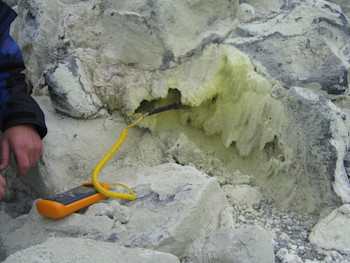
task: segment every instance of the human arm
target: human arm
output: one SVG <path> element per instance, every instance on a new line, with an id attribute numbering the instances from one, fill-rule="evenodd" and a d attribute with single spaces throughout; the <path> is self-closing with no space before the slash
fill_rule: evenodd
<path id="1" fill-rule="evenodd" d="M 35 101 L 28 92 L 24 72 L 25 68 L 21 52 L 19 47 L 9 34 L 11 22 L 15 19 L 16 15 L 14 11 L 1 1 L 0 3 L 0 98 L 0 127 L 3 132 L 3 135 L 0 141 L 0 171 L 6 169 L 9 163 L 11 152 L 14 152 L 18 168 L 17 176 L 21 176 L 25 174 L 30 167 L 34 166 L 40 157 L 43 145 L 41 139 L 46 135 L 47 131 L 43 112 Z M 0 199 L 3 194 L 6 183 L 3 177 L 0 174 Z"/>
<path id="2" fill-rule="evenodd" d="M 41 139 L 46 135 L 47 131 L 45 123 L 44 115 L 39 106 L 27 91 L 27 85 L 25 79 L 25 75 L 21 72 L 25 69 L 23 61 L 16 59 L 11 61 L 10 59 L 4 68 L 0 68 L 4 70 L 8 76 L 6 80 L 6 87 L 5 91 L 8 98 L 5 105 L 6 114 L 4 114 L 1 125 L 3 135 L 0 141 L 0 149 L 1 153 L 0 164 L 0 171 L 6 169 L 9 163 L 11 152 L 15 154 L 18 171 L 17 176 L 19 177 L 24 175 L 30 167 L 34 166 L 40 157 L 43 145 Z M 11 43 L 16 46 L 14 49 L 21 53 L 16 43 Z"/>

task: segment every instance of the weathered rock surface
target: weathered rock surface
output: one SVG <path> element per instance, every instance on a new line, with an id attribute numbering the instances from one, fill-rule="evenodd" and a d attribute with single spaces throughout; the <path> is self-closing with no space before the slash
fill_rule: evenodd
<path id="1" fill-rule="evenodd" d="M 36 195 L 15 183 L 12 176 L 0 210 L 1 238 L 6 256 L 32 245 L 43 243 L 52 235 L 77 238 L 76 243 L 93 242 L 79 239 L 83 236 L 101 242 L 107 241 L 123 246 L 146 247 L 171 253 L 186 262 L 196 259 L 200 262 L 233 260 L 229 250 L 246 262 L 261 261 L 261 248 L 267 253 L 266 260 L 272 257 L 271 247 L 265 234 L 255 238 L 259 231 L 255 228 L 240 230 L 234 228 L 263 224 L 274 241 L 276 260 L 280 262 L 335 262 L 348 261 L 345 234 L 335 227 L 349 222 L 342 205 L 350 202 L 349 175 L 345 168 L 349 154 L 350 104 L 349 93 L 349 5 L 343 1 L 333 0 L 338 6 L 326 1 L 233 0 L 207 1 L 150 1 L 140 0 L 131 2 L 106 0 L 70 1 L 20 0 L 15 8 L 20 14 L 13 27 L 13 33 L 22 49 L 27 68 L 27 76 L 47 117 L 49 133 L 45 139 L 43 156 L 36 168 L 23 179 L 36 191 Z M 120 181 L 136 189 L 138 200 L 132 203 L 104 202 L 91 206 L 85 214 L 75 214 L 56 222 L 38 217 L 33 208 L 30 214 L 12 220 L 10 211 L 18 204 L 30 204 L 30 198 L 47 197 L 90 180 L 91 170 L 119 137 L 120 131 L 143 112 L 180 100 L 187 107 L 147 118 L 129 132 L 127 141 L 101 173 L 102 181 Z M 327 227 L 320 223 L 311 236 L 318 249 L 307 243 L 308 232 L 315 220 L 313 216 L 340 207 L 323 220 L 332 218 Z M 236 242 L 246 240 L 249 244 L 248 252 L 220 244 L 220 240 Z M 216 178 L 225 191 L 232 207 L 227 207 L 227 201 L 218 185 L 198 171 Z M 280 215 L 265 198 L 275 200 L 279 207 L 291 209 Z M 38 246 L 49 252 L 56 239 Z M 340 233 L 327 241 L 323 239 L 330 232 Z M 290 211 L 305 212 L 307 216 L 300 217 Z M 17 255 L 24 255 L 35 251 L 29 248 Z M 242 190 L 242 196 L 237 196 L 236 189 Z M 211 188 L 216 194 L 205 194 Z M 192 167 L 181 168 L 173 163 Z M 194 200 L 187 196 L 194 191 Z M 33 232 L 30 239 L 22 238 Z M 147 223 L 140 225 L 140 217 Z"/>
<path id="2" fill-rule="evenodd" d="M 248 4 L 244 3 L 243 3 L 239 5 L 237 9 L 236 14 L 237 20 L 238 18 L 240 22 L 248 22 L 254 20 L 255 16 L 255 11 L 254 7 Z"/>
<path id="3" fill-rule="evenodd" d="M 15 253 L 9 257 L 4 261 L 5 263 L 28 262 L 28 258 L 32 262 L 44 263 L 47 262 L 67 263 L 72 262 L 99 262 L 103 259 L 103 262 L 125 262 L 136 263 L 140 262 L 159 263 L 176 263 L 181 261 L 175 256 L 170 254 L 143 249 L 137 249 L 121 247 L 112 243 L 104 242 L 99 242 L 92 240 L 86 239 L 72 238 L 52 237 L 42 244 L 25 249 Z"/>
<path id="4" fill-rule="evenodd" d="M 327 207 L 331 203 L 337 204 L 350 201 L 350 187 L 348 178 L 343 163 L 344 157 L 346 156 L 349 139 L 349 133 L 345 123 L 346 117 L 344 113 L 332 103 L 324 97 L 310 90 L 296 87 L 292 87 L 287 91 L 281 88 L 275 89 L 272 94 L 281 101 L 289 120 L 282 125 L 282 135 L 278 138 L 279 142 L 278 145 L 282 145 L 287 148 L 276 163 L 279 167 L 277 170 L 281 169 L 277 176 L 272 175 L 267 179 L 266 186 L 271 182 L 274 186 L 270 187 L 268 191 L 281 191 L 281 195 L 293 197 L 294 202 L 305 203 L 306 207 L 319 202 L 320 199 L 325 201 L 318 204 Z M 298 175 L 294 179 L 285 181 L 283 173 L 287 176 L 291 173 Z M 286 161 L 291 163 L 284 172 Z M 295 172 L 290 172 L 292 168 L 296 168 Z M 272 162 L 275 162 L 274 158 L 270 158 Z M 314 189 L 305 189 L 309 186 Z"/>
<path id="5" fill-rule="evenodd" d="M 70 53 L 74 53 L 80 49 L 81 54 L 94 54 L 102 64 L 131 64 L 147 70 L 169 67 L 171 63 L 191 54 L 196 50 L 200 51 L 206 43 L 225 37 L 234 26 L 233 20 L 239 1 L 222 0 L 213 2 L 207 1 L 198 1 L 190 3 L 186 1 L 170 2 L 158 1 L 150 2 L 143 0 L 138 1 L 132 5 L 123 1 L 100 0 L 82 1 L 51 1 L 37 0 L 33 2 L 19 1 L 18 11 L 23 20 L 19 21 L 20 35 L 19 39 L 20 45 L 29 51 L 24 56 L 33 73 L 32 78 L 36 86 L 42 72 Z M 182 41 L 176 41 L 180 37 Z"/>
<path id="6" fill-rule="evenodd" d="M 209 235 L 203 248 L 202 255 L 202 262 L 215 263 L 213 262 L 222 263 L 244 262 L 249 263 L 270 263 L 275 262 L 274 252 L 270 237 L 265 229 L 257 227 L 248 227 L 243 229 L 220 229 Z"/>
<path id="7" fill-rule="evenodd" d="M 19 6 L 16 6 L 16 10 L 21 18 L 14 21 L 12 29 L 17 32 L 16 39 L 22 50 L 23 55 L 27 70 L 26 74 L 30 78 L 31 83 L 35 86 L 44 84 L 43 73 L 57 64 L 57 57 L 59 52 L 60 46 L 58 35 L 58 21 L 63 9 L 63 2 L 50 0 L 48 1 L 36 0 L 31 2 L 25 1 L 17 1 Z"/>
<path id="8" fill-rule="evenodd" d="M 56 68 L 45 75 L 45 79 L 49 86 L 50 97 L 56 108 L 60 112 L 74 118 L 83 118 L 85 119 L 93 117 L 100 117 L 107 114 L 100 114 L 100 109 L 102 112 L 102 103 L 94 91 L 90 78 L 88 77 L 83 65 L 79 59 L 75 57 L 67 57 L 64 61 L 60 61 Z"/>
<path id="9" fill-rule="evenodd" d="M 308 86 L 330 95 L 343 95 L 348 88 L 348 72 L 350 59 L 349 44 L 348 40 L 350 35 L 350 24 L 339 7 L 331 3 L 324 1 L 307 1 L 299 6 L 291 10 L 287 10 L 266 21 L 239 25 L 232 37 L 225 40 L 225 43 L 233 44 L 248 55 L 254 60 L 260 62 L 266 69 L 269 74 L 289 86 Z M 331 67 L 328 65 L 335 65 Z"/>
<path id="10" fill-rule="evenodd" d="M 334 210 L 328 215 L 324 218 L 319 221 L 314 227 L 309 237 L 311 242 L 320 246 L 324 248 L 331 249 L 335 249 L 346 252 L 350 250 L 350 235 L 348 227 L 350 223 L 350 205 L 346 204 Z"/>

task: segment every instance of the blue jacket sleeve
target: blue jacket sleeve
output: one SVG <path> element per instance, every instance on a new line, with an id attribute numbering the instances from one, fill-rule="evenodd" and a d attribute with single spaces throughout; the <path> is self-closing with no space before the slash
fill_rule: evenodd
<path id="1" fill-rule="evenodd" d="M 12 126 L 23 124 L 30 124 L 34 126 L 42 138 L 46 135 L 47 131 L 44 115 L 38 104 L 36 102 L 28 92 L 24 74 L 22 73 L 25 69 L 20 48 L 12 38 L 9 33 L 9 24 L 8 27 L 0 33 L 0 117 L 1 119 L 0 124 L 3 131 Z M 0 24 L 0 29 L 4 28 L 4 24 Z"/>

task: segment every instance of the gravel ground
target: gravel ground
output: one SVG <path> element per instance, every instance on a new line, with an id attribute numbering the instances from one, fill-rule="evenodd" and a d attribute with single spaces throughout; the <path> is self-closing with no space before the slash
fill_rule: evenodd
<path id="1" fill-rule="evenodd" d="M 245 227 L 249 225 L 256 225 L 261 226 L 269 232 L 274 242 L 275 257 L 276 263 L 310 263 L 323 262 L 327 263 L 339 262 L 343 263 L 350 262 L 350 254 L 342 254 L 340 251 L 324 249 L 309 242 L 308 237 L 312 228 L 317 223 L 318 217 L 307 214 L 301 214 L 291 211 L 278 209 L 274 203 L 268 200 L 262 200 L 259 204 L 251 205 L 244 204 L 242 205 L 233 205 L 233 215 L 235 224 L 239 227 Z"/>
<path id="2" fill-rule="evenodd" d="M 249 225 L 256 225 L 261 226 L 270 232 L 271 237 L 273 238 L 276 263 L 325 263 L 350 263 L 350 254 L 345 254 L 341 251 L 324 249 L 309 242 L 308 237 L 313 227 L 318 221 L 318 217 L 307 214 L 301 214 L 294 211 L 282 210 L 277 207 L 274 202 L 265 199 L 258 204 L 250 205 L 244 204 L 242 205 L 232 204 L 234 221 L 236 225 L 242 228 Z M 344 162 L 344 166 L 350 179 L 350 148 Z"/>

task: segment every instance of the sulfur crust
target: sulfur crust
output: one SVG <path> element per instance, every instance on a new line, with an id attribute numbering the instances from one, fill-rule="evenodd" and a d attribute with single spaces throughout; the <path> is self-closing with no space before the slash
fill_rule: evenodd
<path id="1" fill-rule="evenodd" d="M 194 58 L 185 68 L 169 75 L 169 87 L 180 91 L 182 103 L 191 107 L 187 110 L 182 111 L 180 115 L 173 112 L 156 116 L 145 125 L 152 129 L 165 128 L 168 122 L 178 119 L 183 125 L 188 125 L 194 128 L 202 129 L 208 136 L 216 135 L 221 137 L 221 141 L 226 148 L 235 143 L 240 155 L 245 156 L 249 155 L 254 148 L 263 149 L 268 142 L 272 142 L 279 133 L 282 124 L 287 121 L 280 102 L 272 98 L 270 94 L 273 84 L 268 80 L 254 71 L 254 67 L 248 57 L 232 46 L 222 46 L 210 45 L 199 58 Z M 171 103 L 171 98 L 163 99 L 163 103 Z"/>

